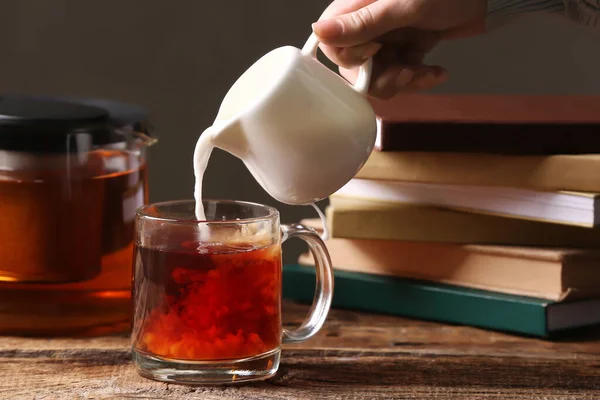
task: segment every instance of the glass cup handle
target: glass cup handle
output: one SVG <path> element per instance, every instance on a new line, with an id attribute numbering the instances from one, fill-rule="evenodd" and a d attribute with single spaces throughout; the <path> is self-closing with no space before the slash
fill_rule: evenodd
<path id="1" fill-rule="evenodd" d="M 315 261 L 316 273 L 316 289 L 311 308 L 307 317 L 297 329 L 291 331 L 283 329 L 283 343 L 295 343 L 304 341 L 310 338 L 320 330 L 324 323 L 330 308 L 333 296 L 333 270 L 329 254 L 324 242 L 318 234 L 313 230 L 302 225 L 296 224 L 291 225 L 281 225 L 282 241 L 283 242 L 292 237 L 297 237 L 303 240 L 307 243 Z"/>

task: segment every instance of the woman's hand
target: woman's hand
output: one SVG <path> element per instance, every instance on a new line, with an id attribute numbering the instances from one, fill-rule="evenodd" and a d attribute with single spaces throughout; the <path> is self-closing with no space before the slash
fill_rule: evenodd
<path id="1" fill-rule="evenodd" d="M 397 94 L 429 89 L 447 80 L 447 72 L 442 66 L 425 65 L 425 56 L 442 40 L 475 35 L 484 33 L 487 0 L 334 0 L 312 28 L 321 41 L 321 48 L 325 55 L 339 66 L 342 75 L 354 83 L 358 71 L 357 67 L 372 56 L 374 64 L 369 94 L 375 97 L 388 98 Z"/>

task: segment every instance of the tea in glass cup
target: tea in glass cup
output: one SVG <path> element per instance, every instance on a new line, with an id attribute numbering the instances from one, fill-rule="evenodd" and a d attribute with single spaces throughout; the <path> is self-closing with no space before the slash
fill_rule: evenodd
<path id="1" fill-rule="evenodd" d="M 195 220 L 195 201 L 175 201 L 148 205 L 137 210 L 133 295 L 134 303 L 134 322 L 132 340 L 134 362 L 141 375 L 159 381 L 192 384 L 242 382 L 269 378 L 278 371 L 282 343 L 303 341 L 313 336 L 323 325 L 331 303 L 333 286 L 333 277 L 330 258 L 324 243 L 316 232 L 300 225 L 280 225 L 278 211 L 271 207 L 246 202 L 204 200 L 205 221 Z M 316 259 L 318 277 L 315 301 L 305 322 L 295 332 L 282 329 L 281 315 L 282 265 L 281 245 L 287 238 L 296 236 L 307 242 Z"/>

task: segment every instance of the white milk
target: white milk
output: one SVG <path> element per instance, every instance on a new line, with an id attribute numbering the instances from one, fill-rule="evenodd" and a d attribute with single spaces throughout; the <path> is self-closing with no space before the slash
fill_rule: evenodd
<path id="1" fill-rule="evenodd" d="M 193 158 L 193 166 L 195 178 L 194 197 L 196 203 L 195 212 L 197 221 L 205 221 L 206 219 L 205 213 L 202 201 L 202 191 L 203 177 L 207 167 L 211 153 L 214 147 L 212 141 L 212 137 L 210 134 L 212 127 L 208 127 L 200 136 L 195 147 Z"/>
<path id="2" fill-rule="evenodd" d="M 202 199 L 203 189 L 202 191 L 203 177 L 207 168 L 210 156 L 214 147 L 211 134 L 212 127 L 208 127 L 200 136 L 196 144 L 193 156 L 193 166 L 195 178 L 194 197 L 196 203 L 195 210 L 196 219 L 199 221 L 206 221 L 206 217 Z M 329 233 L 327 227 L 326 220 L 324 215 L 315 203 L 309 204 L 316 210 L 322 222 L 323 230 L 322 239 L 325 240 L 329 238 Z M 200 225 L 200 239 L 207 237 L 208 233 L 206 225 Z"/>

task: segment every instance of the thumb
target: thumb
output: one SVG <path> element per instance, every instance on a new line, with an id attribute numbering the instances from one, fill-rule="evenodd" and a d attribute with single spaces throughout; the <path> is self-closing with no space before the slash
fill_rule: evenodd
<path id="1" fill-rule="evenodd" d="M 314 32 L 324 44 L 341 47 L 352 46 L 360 44 L 371 40 L 389 31 L 408 25 L 410 21 L 409 5 L 412 1 L 394 0 L 378 0 L 354 11 L 320 20 L 312 25 Z"/>

